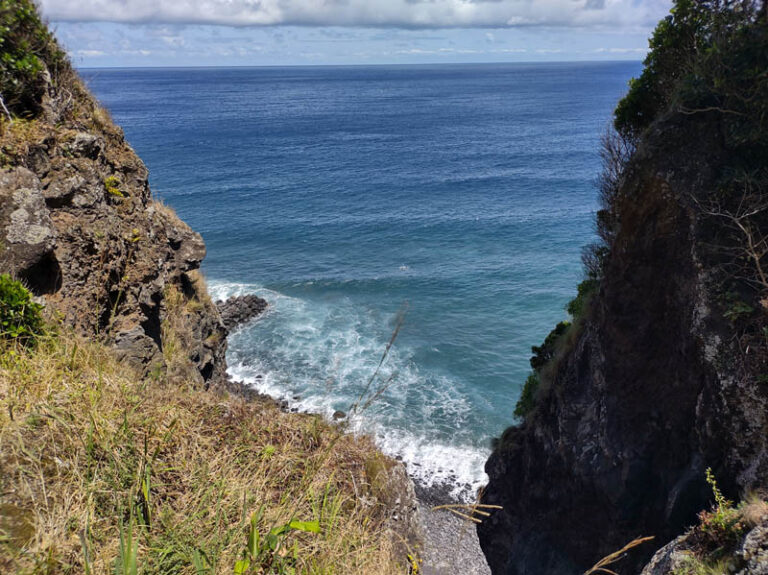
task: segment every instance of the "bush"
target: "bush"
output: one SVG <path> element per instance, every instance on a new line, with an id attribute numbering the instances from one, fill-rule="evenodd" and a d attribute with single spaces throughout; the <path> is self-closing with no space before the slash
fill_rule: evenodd
<path id="1" fill-rule="evenodd" d="M 24 345 L 33 344 L 37 338 L 44 333 L 44 324 L 41 313 L 42 306 L 33 302 L 31 294 L 20 282 L 13 280 L 8 274 L 0 274 L 0 338 L 7 340 L 14 340 Z"/>
<path id="2" fill-rule="evenodd" d="M 564 321 L 557 324 L 555 328 L 548 334 L 543 343 L 539 346 L 534 346 L 531 348 L 533 355 L 530 360 L 530 365 L 534 371 L 539 371 L 554 357 L 557 349 L 556 345 L 561 336 L 567 331 L 571 324 L 569 321 Z"/>
<path id="3" fill-rule="evenodd" d="M 642 75 L 630 82 L 629 92 L 619 104 L 614 115 L 616 129 L 623 136 L 634 141 L 659 116 L 671 109 L 688 112 L 701 111 L 720 111 L 727 119 L 732 135 L 743 143 L 760 140 L 765 144 L 766 113 L 768 109 L 768 78 L 764 73 L 768 60 L 768 10 L 764 2 L 753 0 L 676 0 L 670 16 L 660 22 L 649 43 L 650 48 Z"/>
<path id="4" fill-rule="evenodd" d="M 536 393 L 538 390 L 540 383 L 540 379 L 538 373 L 534 371 L 527 377 L 514 411 L 514 415 L 519 418 L 525 418 L 533 409 L 535 405 Z"/>
<path id="5" fill-rule="evenodd" d="M 598 288 L 599 282 L 597 279 L 589 278 L 583 281 L 578 285 L 576 298 L 572 299 L 566 306 L 566 310 L 572 317 L 574 322 L 581 318 L 585 312 L 590 301 L 591 297 Z"/>
<path id="6" fill-rule="evenodd" d="M 70 68 L 66 55 L 60 49 L 53 36 L 41 20 L 34 4 L 31 0 L 0 0 L 0 93 L 10 112 L 18 116 L 35 116 L 40 112 L 42 99 L 46 88 L 45 70 L 49 71 L 54 82 L 60 72 Z"/>

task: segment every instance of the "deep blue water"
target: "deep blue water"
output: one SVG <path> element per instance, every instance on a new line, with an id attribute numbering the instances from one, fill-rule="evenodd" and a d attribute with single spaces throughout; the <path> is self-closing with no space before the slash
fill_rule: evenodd
<path id="1" fill-rule="evenodd" d="M 491 439 L 513 421 L 512 411 L 528 369 L 530 350 L 560 320 L 580 278 L 580 249 L 592 240 L 599 139 L 630 77 L 641 69 L 637 63 L 450 65 L 446 66 L 84 70 L 83 75 L 150 169 L 152 189 L 205 238 L 209 252 L 204 268 L 215 296 L 249 292 L 261 294 L 273 304 L 267 315 L 231 338 L 229 361 L 233 374 L 276 396 L 288 398 L 300 408 L 331 414 L 336 408 L 345 411 L 361 393 L 385 350 L 399 312 L 407 304 L 405 322 L 375 385 L 388 380 L 389 388 L 353 425 L 376 436 L 385 449 L 404 458 L 413 474 L 427 482 L 456 475 L 460 483 L 478 485 Z"/>

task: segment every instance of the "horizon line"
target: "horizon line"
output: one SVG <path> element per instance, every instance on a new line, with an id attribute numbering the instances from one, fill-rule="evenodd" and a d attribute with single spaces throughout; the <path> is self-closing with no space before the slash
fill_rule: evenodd
<path id="1" fill-rule="evenodd" d="M 370 63 L 355 64 L 351 63 L 327 64 L 318 63 L 296 64 L 262 64 L 198 65 L 162 65 L 130 66 L 121 65 L 109 66 L 82 66 L 75 64 L 75 68 L 79 70 L 132 69 L 225 69 L 294 68 L 348 67 L 407 67 L 430 66 L 476 66 L 505 64 L 510 65 L 521 65 L 594 64 L 643 63 L 643 59 L 618 59 L 614 60 L 541 60 L 507 61 L 467 62 L 448 62 Z"/>

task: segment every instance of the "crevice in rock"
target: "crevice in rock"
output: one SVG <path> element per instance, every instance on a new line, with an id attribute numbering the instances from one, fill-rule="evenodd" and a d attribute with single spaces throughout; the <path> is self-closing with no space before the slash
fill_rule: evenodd
<path id="1" fill-rule="evenodd" d="M 35 296 L 55 294 L 61 288 L 62 282 L 60 264 L 53 253 L 46 255 L 34 265 L 19 273 L 20 278 Z"/>

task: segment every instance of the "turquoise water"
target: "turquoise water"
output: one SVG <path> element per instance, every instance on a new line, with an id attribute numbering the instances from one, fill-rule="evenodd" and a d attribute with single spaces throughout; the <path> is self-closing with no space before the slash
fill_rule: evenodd
<path id="1" fill-rule="evenodd" d="M 492 439 L 513 421 L 512 412 L 528 369 L 530 351 L 565 314 L 564 309 L 580 278 L 580 249 L 592 240 L 599 139 L 629 78 L 641 69 L 636 63 L 571 63 L 449 66 L 86 70 L 84 76 L 150 169 L 152 189 L 205 238 L 209 253 L 203 268 L 217 298 L 239 293 L 259 293 L 272 304 L 266 316 L 231 337 L 229 362 L 232 375 L 303 410 L 321 412 L 346 411 L 361 394 L 381 358 L 402 311 L 405 321 L 373 387 L 386 380 L 388 388 L 369 409 L 351 419 L 354 428 L 374 435 L 384 450 L 405 460 L 411 473 L 427 485 L 446 480 L 466 494 L 484 481 L 483 464 Z"/>

